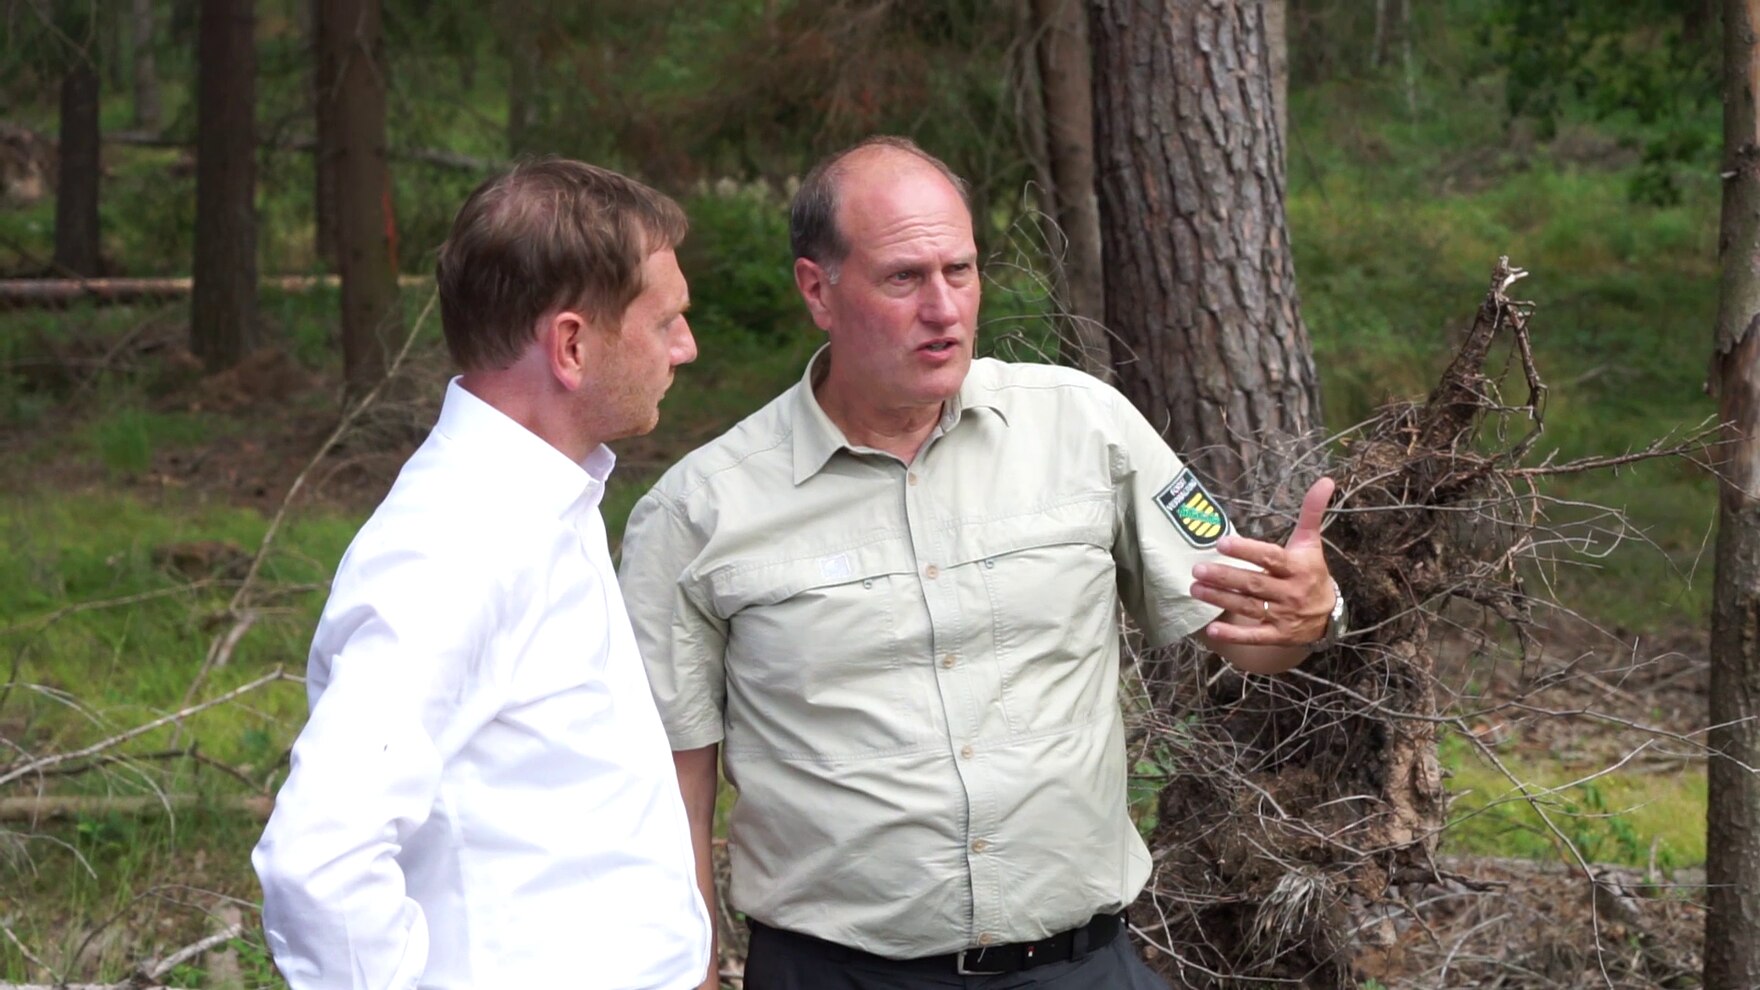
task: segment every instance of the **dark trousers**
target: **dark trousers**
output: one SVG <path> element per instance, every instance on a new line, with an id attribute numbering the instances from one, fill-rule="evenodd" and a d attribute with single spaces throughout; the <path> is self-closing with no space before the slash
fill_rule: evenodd
<path id="1" fill-rule="evenodd" d="M 933 988 L 958 988 L 962 990 L 1169 990 L 1168 984 L 1147 968 L 1126 933 L 1074 960 L 1043 965 L 1013 973 L 983 976 L 960 976 L 950 964 L 945 973 L 924 972 L 918 964 L 901 964 L 855 952 L 813 938 L 753 924 L 743 985 L 748 990 L 915 990 Z"/>

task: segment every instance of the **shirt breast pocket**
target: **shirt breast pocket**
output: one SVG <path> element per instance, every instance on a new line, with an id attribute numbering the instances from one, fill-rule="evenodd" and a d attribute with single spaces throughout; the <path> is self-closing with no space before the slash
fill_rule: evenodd
<path id="1" fill-rule="evenodd" d="M 1116 569 L 1112 556 L 1112 506 L 1109 498 L 1084 499 L 1027 515 L 992 521 L 976 527 L 970 541 L 989 601 L 1003 705 L 1011 734 L 1034 734 L 1088 721 L 1116 702 L 1116 653 L 1110 646 L 1117 633 Z"/>
<path id="2" fill-rule="evenodd" d="M 844 758 L 912 750 L 932 738 L 934 722 L 919 681 L 928 663 L 911 664 L 908 657 L 927 654 L 927 630 L 915 631 L 923 624 L 920 588 L 910 560 L 901 551 L 870 547 L 809 558 L 735 567 L 709 576 L 711 605 L 729 624 L 726 660 L 729 752 L 760 748 L 787 758 Z"/>

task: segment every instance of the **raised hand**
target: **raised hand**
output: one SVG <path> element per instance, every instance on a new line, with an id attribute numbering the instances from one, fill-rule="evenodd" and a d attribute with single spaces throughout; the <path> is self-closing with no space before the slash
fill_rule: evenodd
<path id="1" fill-rule="evenodd" d="M 1216 546 L 1222 554 L 1257 566 L 1260 571 L 1211 561 L 1193 566 L 1192 597 L 1223 607 L 1225 616 L 1206 627 L 1207 638 L 1217 644 L 1303 647 L 1324 637 L 1336 593 L 1323 553 L 1321 522 L 1336 485 L 1330 478 L 1320 478 L 1305 494 L 1296 525 L 1283 546 L 1236 536 L 1223 537 Z"/>

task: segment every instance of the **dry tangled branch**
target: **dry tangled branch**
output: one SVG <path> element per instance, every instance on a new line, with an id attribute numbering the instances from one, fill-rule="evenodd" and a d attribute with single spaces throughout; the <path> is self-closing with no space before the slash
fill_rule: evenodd
<path id="1" fill-rule="evenodd" d="M 347 410 L 290 483 L 252 554 L 225 544 L 237 567 L 223 577 L 209 576 L 137 594 L 72 603 L 0 628 L 0 643 L 14 638 L 18 644 L 0 683 L 0 716 L 9 700 L 26 693 L 52 701 L 80 715 L 94 730 L 95 741 L 76 743 L 57 737 L 40 753 L 13 730 L 22 723 L 0 719 L 0 823 L 22 823 L 15 832 L 0 824 L 0 869 L 27 871 L 37 868 L 27 849 L 36 844 L 65 851 L 88 876 L 101 869 L 46 825 L 60 818 L 160 812 L 173 816 L 190 807 L 226 808 L 263 818 L 272 803 L 274 775 L 286 757 L 249 773 L 204 753 L 193 724 L 202 713 L 242 704 L 266 687 L 301 678 L 279 666 L 222 691 L 209 685 L 212 672 L 226 666 L 242 641 L 267 618 L 286 611 L 285 601 L 325 587 L 273 579 L 265 567 L 306 484 L 340 445 L 378 431 L 399 430 L 414 404 L 387 399 L 436 305 L 431 295 L 381 382 Z M 189 599 L 193 628 L 204 631 L 205 643 L 193 643 L 190 680 L 179 704 L 119 725 L 68 689 L 28 681 L 22 667 L 28 644 L 39 641 L 58 624 L 85 613 L 119 610 L 175 599 Z M 26 944 L 27 930 L 8 912 L 10 898 L 0 896 L 0 942 L 25 962 L 25 978 L 45 977 L 51 985 L 128 990 L 162 986 L 180 966 L 243 943 L 263 952 L 239 916 L 254 907 L 229 902 L 202 926 L 213 932 L 175 951 L 133 963 L 164 948 L 162 931 L 133 932 L 138 908 L 162 902 L 206 914 L 215 893 L 194 890 L 193 903 L 169 898 L 156 887 L 138 895 L 106 920 L 81 928 L 84 938 L 73 948 Z M 230 795 L 181 793 L 168 783 L 166 768 L 192 765 L 212 769 L 241 785 Z M 116 938 L 126 942 L 120 957 L 134 967 L 125 980 L 114 984 L 69 983 L 74 976 L 94 974 L 101 945 Z M 97 775 L 111 785 L 103 794 L 67 793 L 59 788 L 67 779 Z M 230 594 L 216 609 L 211 596 L 218 590 Z M 22 985 L 0 983 L 0 990 Z"/>
<path id="2" fill-rule="evenodd" d="M 1364 922 L 1403 890 L 1475 886 L 1439 866 L 1434 853 L 1449 810 L 1437 750 L 1439 731 L 1452 726 L 1502 767 L 1472 727 L 1486 712 L 1466 712 L 1437 672 L 1440 633 L 1454 632 L 1464 607 L 1493 617 L 1514 640 L 1524 687 L 1494 706 L 1513 718 L 1535 715 L 1534 694 L 1571 670 L 1543 668 L 1532 631 L 1536 607 L 1548 601 L 1527 591 L 1528 580 L 1589 543 L 1639 538 L 1617 513 L 1606 512 L 1589 532 L 1562 530 L 1549 516 L 1559 507 L 1539 486 L 1548 475 L 1617 466 L 1645 458 L 1696 456 L 1709 431 L 1655 444 L 1643 451 L 1564 464 L 1528 462 L 1543 427 L 1546 394 L 1527 335 L 1531 305 L 1509 299 L 1508 290 L 1526 273 L 1499 259 L 1488 292 L 1456 356 L 1426 402 L 1395 405 L 1337 441 L 1344 457 L 1330 468 L 1342 492 L 1326 535 L 1331 566 L 1350 603 L 1353 632 L 1340 648 L 1312 658 L 1293 677 L 1244 676 L 1186 648 L 1141 658 L 1145 704 L 1136 736 L 1138 765 L 1159 774 L 1151 888 L 1136 910 L 1136 924 L 1177 986 L 1352 986 L 1351 958 L 1386 927 Z M 1595 871 L 1555 820 L 1557 805 L 1506 768 L 1515 799 L 1533 806 L 1590 892 Z M 1283 478 L 1260 478 L 1261 506 L 1246 506 L 1249 518 L 1285 504 L 1318 451 L 1314 444 L 1282 460 Z M 1591 910 L 1596 983 L 1626 985 L 1622 959 L 1600 949 L 1604 911 Z M 1507 353 L 1526 397 L 1510 404 L 1487 366 L 1494 353 Z M 1637 750 L 1670 735 L 1694 757 L 1698 741 L 1661 730 Z"/>

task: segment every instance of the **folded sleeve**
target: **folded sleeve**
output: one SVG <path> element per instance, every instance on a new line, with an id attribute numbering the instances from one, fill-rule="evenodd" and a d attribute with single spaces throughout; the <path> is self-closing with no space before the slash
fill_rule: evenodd
<path id="1" fill-rule="evenodd" d="M 675 502 L 657 490 L 644 495 L 631 512 L 623 539 L 619 581 L 656 704 L 674 751 L 699 748 L 720 742 L 724 736 L 726 622 L 704 608 L 692 567 L 701 556 L 706 541 Z"/>
<path id="2" fill-rule="evenodd" d="M 1191 597 L 1192 567 L 1201 560 L 1227 560 L 1215 550 L 1216 540 L 1234 531 L 1224 509 L 1134 405 L 1110 387 L 1104 391 L 1113 428 L 1109 451 L 1116 512 L 1113 555 L 1118 568 L 1121 602 L 1146 635 L 1149 646 L 1165 646 L 1200 629 L 1222 612 L 1219 608 Z"/>

